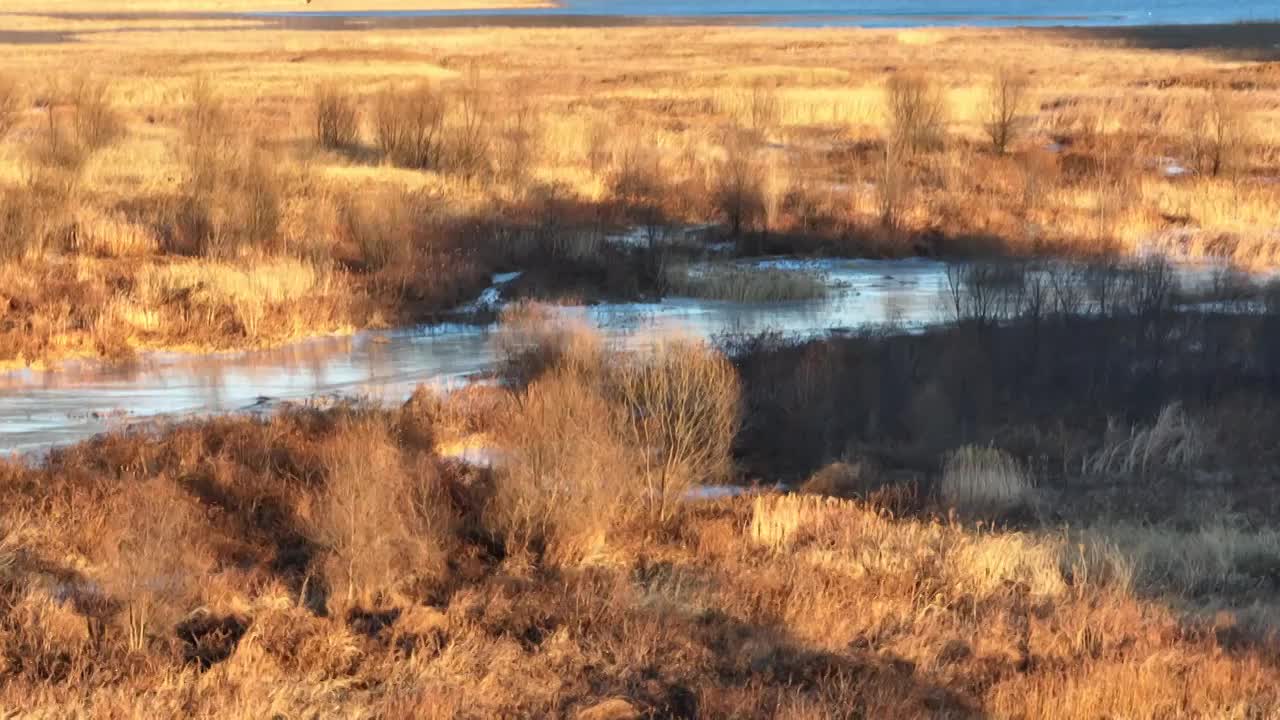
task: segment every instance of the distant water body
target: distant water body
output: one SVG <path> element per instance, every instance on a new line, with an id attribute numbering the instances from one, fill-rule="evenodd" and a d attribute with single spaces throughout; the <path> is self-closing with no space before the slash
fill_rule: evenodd
<path id="1" fill-rule="evenodd" d="M 1280 20 L 1280 0 L 1034 0 L 803 0 L 794 3 L 783 0 L 566 0 L 557 8 L 518 10 L 434 11 L 381 11 L 290 13 L 265 13 L 258 16 L 292 19 L 372 20 L 376 24 L 442 24 L 493 24 L 503 22 L 534 25 L 575 24 L 626 24 L 669 21 L 685 23 L 706 22 L 806 26 L 912 27 L 925 26 L 1123 26 L 1177 24 L 1212 24 Z"/>

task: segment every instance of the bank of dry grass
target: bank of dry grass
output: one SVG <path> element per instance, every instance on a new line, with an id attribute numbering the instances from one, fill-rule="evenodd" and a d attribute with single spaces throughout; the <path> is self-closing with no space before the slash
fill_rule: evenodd
<path id="1" fill-rule="evenodd" d="M 776 494 L 711 502 L 661 504 L 652 458 L 665 456 L 674 434 L 636 430 L 655 420 L 698 441 L 696 461 L 670 464 L 692 482 L 715 480 L 727 462 L 732 424 L 682 422 L 705 398 L 737 395 L 725 361 L 704 347 L 662 351 L 644 365 L 582 349 L 596 346 L 581 337 L 529 366 L 528 383 L 512 389 L 476 388 L 445 398 L 423 390 L 402 408 L 292 408 L 266 419 L 224 418 L 188 423 L 153 434 L 120 432 L 55 452 L 35 465 L 0 463 L 0 700 L 13 712 L 241 717 L 312 712 L 390 717 L 832 717 L 852 712 L 899 717 L 1229 717 L 1278 711 L 1274 605 L 1253 587 L 1280 558 L 1275 531 L 1202 516 L 1198 526 L 1120 524 L 1081 517 L 1066 524 L 972 525 L 949 516 L 948 491 L 891 513 L 884 493 L 859 500 Z M 446 459 L 439 450 L 474 432 L 489 432 L 504 452 L 500 464 L 485 470 Z M 970 478 L 1010 468 L 996 453 L 969 449 L 947 471 Z M 992 500 L 993 483 L 966 481 L 964 500 Z M 561 343 L 574 333 L 552 331 L 537 342 Z"/>

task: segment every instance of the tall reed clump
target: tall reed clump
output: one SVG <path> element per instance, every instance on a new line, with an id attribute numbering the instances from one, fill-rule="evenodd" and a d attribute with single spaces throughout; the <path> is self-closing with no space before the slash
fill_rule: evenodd
<path id="1" fill-rule="evenodd" d="M 66 244 L 71 236 L 74 222 L 75 198 L 78 174 L 49 168 L 38 168 L 17 186 L 0 189 L 0 260 L 12 260 L 28 257 L 37 258 Z"/>
<path id="2" fill-rule="evenodd" d="M 323 148 L 334 150 L 344 150 L 354 147 L 359 139 L 359 107 L 350 93 L 333 84 L 321 84 L 316 86 L 313 99 L 312 130 L 316 142 Z"/>
<path id="3" fill-rule="evenodd" d="M 1205 429 L 1185 412 L 1179 403 L 1175 402 L 1163 407 L 1151 425 L 1134 425 L 1127 434 L 1113 424 L 1109 427 L 1105 444 L 1095 454 L 1085 459 L 1083 471 L 1094 474 L 1145 475 L 1152 470 L 1186 469 L 1192 467 L 1204 457 L 1208 448 Z"/>
<path id="4" fill-rule="evenodd" d="M 409 455 L 399 448 L 390 421 L 379 413 L 357 411 L 345 418 L 322 451 L 325 470 L 324 486 L 316 498 L 316 527 L 327 551 L 325 572 L 335 599 L 343 609 L 383 607 L 401 603 L 405 597 L 419 597 L 423 588 L 442 580 L 455 522 L 437 469 L 428 458 Z"/>
<path id="5" fill-rule="evenodd" d="M 416 169 L 437 169 L 442 163 L 444 122 L 446 111 L 446 98 L 428 82 L 424 81 L 407 87 L 387 87 L 380 91 L 374 99 L 373 122 L 375 142 L 384 160 L 397 166 Z"/>
<path id="6" fill-rule="evenodd" d="M 1027 504 L 1031 498 L 1032 484 L 1021 464 L 1007 453 L 998 449 L 973 446 L 965 446 L 955 451 L 946 459 L 939 488 L 941 499 L 948 505 L 964 513 L 982 515 L 1004 512 Z"/>
<path id="7" fill-rule="evenodd" d="M 890 77 L 885 87 L 886 119 L 889 131 L 889 143 L 897 149 L 913 153 L 923 152 L 940 148 L 944 145 L 947 117 L 947 112 L 945 96 L 942 88 L 924 75 L 916 73 L 897 73 Z"/>

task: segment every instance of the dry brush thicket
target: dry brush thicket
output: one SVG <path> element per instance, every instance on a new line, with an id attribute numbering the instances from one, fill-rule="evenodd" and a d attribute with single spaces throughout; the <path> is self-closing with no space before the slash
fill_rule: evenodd
<path id="1" fill-rule="evenodd" d="M 552 308 L 524 306 L 509 313 L 500 337 L 507 383 L 440 395 L 423 388 L 402 407 L 287 407 L 271 417 L 206 419 L 154 430 L 122 431 L 53 452 L 41 461 L 0 463 L 0 700 L 7 711 L 35 715 L 249 717 L 316 713 L 389 717 L 776 717 L 891 716 L 900 717 L 1250 717 L 1279 710 L 1273 569 L 1280 560 L 1277 531 L 1256 523 L 1276 494 L 1249 475 L 1198 480 L 1207 471 L 1239 472 L 1268 456 L 1242 452 L 1277 426 L 1275 413 L 1250 417 L 1251 435 L 1226 425 L 1240 400 L 1174 404 L 1196 395 L 1193 351 L 1172 349 L 1155 371 L 1143 349 L 1117 347 L 1111 383 L 1133 385 L 1120 371 L 1160 374 L 1148 403 L 1168 406 L 1127 435 L 1092 432 L 1110 410 L 1107 385 L 1082 394 L 1077 356 L 1044 348 L 1039 368 L 986 368 L 981 358 L 1010 358 L 1006 344 L 1028 341 L 1026 318 L 993 326 L 973 323 L 920 336 L 881 336 L 787 347 L 760 338 L 726 355 L 704 344 L 677 339 L 623 356 Z M 822 463 L 828 454 L 792 440 L 812 421 L 846 434 L 840 461 L 795 492 L 698 501 L 687 490 L 756 469 Z M 910 368 L 960 374 L 927 405 L 893 417 L 894 398 L 869 395 L 867 388 Z M 483 436 L 495 451 L 487 468 L 452 460 L 444 449 Z M 1128 338 L 1138 317 L 1126 310 L 1078 320 Z M 1037 404 L 1028 408 L 977 377 L 1003 371 Z M 1080 404 L 1045 405 L 1056 388 L 1032 381 L 1041 372 L 1065 378 Z M 975 404 L 940 426 L 944 396 L 957 392 Z M 1036 458 L 1055 449 L 1102 462 L 1047 465 Z M 772 434 L 788 461 L 760 457 L 759 433 Z M 1238 316 L 1201 316 L 1202 341 L 1221 323 L 1249 323 Z M 938 479 L 909 474 L 912 446 Z M 1229 382 L 1271 397 L 1249 372 Z M 1207 463 L 1221 448 L 1250 462 Z M 879 353 L 896 363 L 877 369 L 861 358 Z M 1256 506 L 1249 516 L 1233 514 L 1232 502 Z M 1132 501 L 1149 514 L 1124 518 Z"/>

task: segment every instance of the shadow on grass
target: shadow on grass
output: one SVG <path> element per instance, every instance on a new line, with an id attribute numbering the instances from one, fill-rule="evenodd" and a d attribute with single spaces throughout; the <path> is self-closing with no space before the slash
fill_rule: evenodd
<path id="1" fill-rule="evenodd" d="M 1072 39 L 1097 42 L 1150 50 L 1200 53 L 1237 61 L 1280 61 L 1280 22 L 1250 22 L 1244 23 L 1201 25 L 1166 25 L 1064 28 L 1034 31 Z"/>

